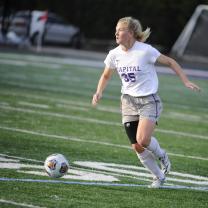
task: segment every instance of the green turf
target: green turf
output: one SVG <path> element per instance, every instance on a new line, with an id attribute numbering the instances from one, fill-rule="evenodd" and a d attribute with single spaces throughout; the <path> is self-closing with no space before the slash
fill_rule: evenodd
<path id="1" fill-rule="evenodd" d="M 22 164 L 30 164 L 43 166 L 43 162 L 48 155 L 57 152 L 64 154 L 69 160 L 72 168 L 81 168 L 75 161 L 89 161 L 129 165 L 142 167 L 134 153 L 130 148 L 129 142 L 122 127 L 119 109 L 120 101 L 120 82 L 116 74 L 111 80 L 97 108 L 91 108 L 91 99 L 96 87 L 102 69 L 76 66 L 67 64 L 64 59 L 59 58 L 0 53 L 0 154 L 7 155 L 9 159 L 15 159 L 17 156 Z M 208 144 L 208 83 L 206 79 L 191 79 L 203 89 L 200 93 L 193 92 L 185 88 L 177 77 L 172 75 L 159 75 L 160 84 L 159 89 L 164 107 L 164 111 L 161 117 L 155 134 L 161 145 L 169 153 L 172 164 L 172 171 L 206 177 L 206 184 L 193 184 L 189 182 L 181 182 L 177 179 L 185 179 L 181 176 L 170 176 L 171 180 L 166 182 L 175 185 L 181 185 L 197 187 L 207 187 L 208 179 L 208 156 L 207 152 Z M 204 207 L 208 207 L 207 191 L 201 191 L 184 189 L 180 190 L 173 189 L 169 190 L 151 190 L 144 187 L 124 187 L 75 185 L 43 183 L 11 182 L 0 181 L 0 199 L 21 203 L 31 204 L 42 207 L 124 207 Z M 39 179 L 48 180 L 50 177 L 30 174 L 0 167 L 0 178 Z M 134 177 L 130 174 L 115 176 L 120 180 L 116 183 L 142 184 L 146 185 L 151 182 L 140 178 Z M 16 206 L 0 202 L 0 207 L 12 207 Z M 80 182 L 82 180 L 64 179 L 59 180 Z M 82 167 L 83 170 L 92 171 L 96 170 Z M 20 170 L 29 171 L 28 167 Z M 186 180 L 192 180 L 188 175 Z M 108 174 L 115 174 L 109 170 Z M 38 160 L 32 162 L 28 159 Z"/>

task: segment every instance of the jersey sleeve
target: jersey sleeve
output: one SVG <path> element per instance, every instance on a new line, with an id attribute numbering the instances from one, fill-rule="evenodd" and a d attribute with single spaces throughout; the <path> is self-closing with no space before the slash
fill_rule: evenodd
<path id="1" fill-rule="evenodd" d="M 106 57 L 104 61 L 104 62 L 106 66 L 107 67 L 111 69 L 116 69 L 115 59 L 113 53 L 112 55 L 111 50 Z"/>
<path id="2" fill-rule="evenodd" d="M 155 63 L 157 59 L 161 54 L 157 49 L 151 46 L 149 48 L 150 59 L 150 63 L 154 64 Z"/>

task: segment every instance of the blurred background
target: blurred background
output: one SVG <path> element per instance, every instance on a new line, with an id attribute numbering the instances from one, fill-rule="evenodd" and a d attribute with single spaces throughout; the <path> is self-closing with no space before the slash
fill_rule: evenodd
<path id="1" fill-rule="evenodd" d="M 204 5 L 204 9 L 208 4 L 208 0 L 162 0 L 158 1 L 148 0 L 144 1 L 138 0 L 133 0 L 129 1 L 123 0 L 60 0 L 0 0 L 0 22 L 1 34 L 0 38 L 1 46 L 15 45 L 17 46 L 32 47 L 37 45 L 46 46 L 50 45 L 68 48 L 97 51 L 106 53 L 110 49 L 115 46 L 114 38 L 115 28 L 118 19 L 125 16 L 132 16 L 140 20 L 144 29 L 149 26 L 153 32 L 147 42 L 158 48 L 162 53 L 169 54 L 176 57 L 182 61 L 192 62 L 207 66 L 208 44 L 206 40 L 208 36 L 208 10 L 201 11 L 192 23 L 192 27 L 185 36 L 178 39 L 187 24 L 196 11 L 198 5 Z M 187 47 L 189 56 L 184 57 Z M 194 42 L 189 46 L 183 42 Z M 36 22 L 43 22 L 42 26 Z M 198 58 L 193 60 L 193 56 Z M 35 16 L 37 21 L 34 22 Z M 186 45 L 181 48 L 184 43 Z M 198 25 L 201 27 L 196 27 Z"/>

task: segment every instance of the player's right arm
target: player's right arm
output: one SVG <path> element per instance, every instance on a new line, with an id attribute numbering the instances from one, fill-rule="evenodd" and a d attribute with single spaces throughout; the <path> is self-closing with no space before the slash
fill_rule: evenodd
<path id="1" fill-rule="evenodd" d="M 107 67 L 106 66 L 101 76 L 97 86 L 97 90 L 95 94 L 93 96 L 92 101 L 92 105 L 95 106 L 96 106 L 98 102 L 101 98 L 102 96 L 102 94 L 104 90 L 107 85 L 107 84 L 111 77 L 113 73 L 113 70 Z"/>

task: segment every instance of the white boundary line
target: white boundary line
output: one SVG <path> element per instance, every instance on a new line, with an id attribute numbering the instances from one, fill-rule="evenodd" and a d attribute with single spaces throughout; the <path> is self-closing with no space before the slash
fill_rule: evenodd
<path id="1" fill-rule="evenodd" d="M 21 54 L 21 55 L 13 53 L 0 53 L 0 59 L 4 60 L 5 59 L 14 60 L 12 61 L 17 61 L 21 60 L 23 62 L 29 62 L 27 63 L 33 62 L 37 63 L 38 62 L 48 64 L 58 64 L 62 65 L 64 64 L 80 66 L 89 67 L 92 69 L 96 68 L 96 70 L 99 69 L 103 69 L 104 65 L 103 61 L 108 53 L 102 53 L 98 54 L 93 52 L 85 51 L 75 51 L 71 50 L 70 53 L 68 50 L 67 52 L 69 55 L 69 57 L 52 57 L 49 53 L 48 55 L 46 51 L 46 56 L 35 55 Z M 207 78 L 208 74 L 201 70 L 188 69 L 184 69 L 187 75 L 194 76 L 201 78 Z M 157 70 L 157 72 L 164 74 L 173 74 L 172 70 L 167 70 L 167 67 L 164 67 L 156 66 Z M 70 56 L 74 56 L 76 58 L 71 58 Z M 80 54 L 82 58 L 81 60 L 80 58 Z M 10 64 L 9 61 L 8 64 Z"/>
<path id="2" fill-rule="evenodd" d="M 130 184 L 114 183 L 110 183 L 104 182 L 106 183 L 96 182 L 83 182 L 71 181 L 53 180 L 48 180 L 30 179 L 25 179 L 7 178 L 0 178 L 0 181 L 23 182 L 28 182 L 45 183 L 55 183 L 73 185 L 80 185 L 97 186 L 103 186 L 128 187 L 142 187 L 147 188 L 148 186 L 149 185 L 135 184 Z M 184 189 L 202 191 L 208 191 L 208 189 L 205 187 L 199 187 L 181 186 L 178 185 L 174 186 L 163 186 L 159 189 Z"/>
<path id="3" fill-rule="evenodd" d="M 67 100 L 54 98 L 37 95 L 33 95 L 8 92 L 0 92 L 0 95 L 18 96 L 19 97 L 20 96 L 25 98 L 29 98 L 38 100 L 42 99 L 40 100 L 55 102 L 55 105 L 58 107 L 71 108 L 75 109 L 80 110 L 86 111 L 92 108 L 92 104 L 77 101 Z M 208 123 L 207 119 L 208 117 L 207 115 L 203 114 L 203 118 L 199 115 L 192 115 L 179 112 L 171 111 L 169 111 L 162 115 L 163 118 L 179 119 L 178 120 L 201 123 Z M 119 108 L 117 107 L 109 106 L 99 105 L 95 107 L 97 110 L 106 112 L 115 113 L 120 115 L 121 113 Z M 46 104 L 38 104 L 43 106 Z M 204 110 L 204 109 L 205 108 L 201 109 Z M 33 104 L 32 102 L 31 105 Z M 185 106 L 188 107 L 190 106 Z"/>
<path id="4" fill-rule="evenodd" d="M 25 158 L 23 157 L 13 156 L 5 154 L 0 154 L 0 156 L 6 157 L 14 159 L 19 159 L 20 160 L 33 162 L 40 163 L 44 164 L 44 161 L 42 161 L 34 159 Z"/>
<path id="5" fill-rule="evenodd" d="M 22 95 L 21 93 L 21 96 L 28 98 L 36 99 L 40 99 L 54 102 L 55 106 L 60 108 L 71 109 L 79 110 L 84 111 L 89 111 L 92 107 L 92 105 L 88 103 L 85 103 L 77 101 L 76 102 L 71 100 L 61 100 L 53 98 L 48 98 L 40 96 L 32 96 Z M 183 121 L 195 123 L 203 123 L 208 124 L 207 120 L 208 116 L 204 114 L 203 113 L 203 117 L 199 115 L 192 115 L 179 112 L 171 111 L 169 111 L 164 114 L 160 117 L 171 119 Z M 25 106 L 37 108 L 48 109 L 50 108 L 50 106 L 42 103 L 20 101 L 17 103 L 21 106 Z M 110 113 L 121 114 L 120 109 L 115 107 L 110 106 L 98 105 L 100 106 L 96 106 L 96 110 Z M 1 93 L 0 91 L 0 95 L 2 94 L 6 94 L 10 95 L 11 94 L 5 93 Z M 14 93 L 16 94 L 15 96 L 19 95 L 18 93 Z"/>
<path id="6" fill-rule="evenodd" d="M 110 170 L 110 174 L 115 176 L 133 178 L 139 180 L 140 180 L 139 175 L 135 176 L 131 175 L 131 171 L 125 172 L 126 175 L 120 173 L 120 171 L 115 173 L 115 169 L 112 170 L 111 168 L 126 168 L 129 170 L 130 168 L 133 172 L 135 170 L 148 172 L 145 167 L 128 165 L 128 168 L 126 165 L 110 163 L 106 164 L 107 163 L 97 162 L 99 163 L 98 166 L 94 164 L 98 163 L 96 162 L 75 161 L 71 162 L 75 165 L 72 166 L 70 163 L 70 169 L 74 169 L 78 170 L 91 171 L 95 173 L 108 174 Z M 174 176 L 185 177 L 190 179 L 194 179 L 208 181 L 208 177 L 194 175 L 187 173 L 181 173 L 173 171 L 172 171 L 169 173 L 169 177 L 166 178 L 170 181 L 175 181 L 175 179 L 171 177 L 170 176 Z M 16 159 L 24 161 L 27 161 L 44 164 L 44 161 L 37 160 L 28 158 L 15 156 L 4 154 L 0 154 L 0 160 L 1 162 L 1 157 L 11 158 L 16 160 Z M 150 181 L 152 180 L 142 178 L 142 180 L 146 181 Z M 145 177 L 147 177 L 148 173 L 145 173 Z M 168 185 L 172 185 L 174 184 L 170 184 Z M 76 166 L 78 165 L 79 167 Z M 93 169 L 88 169 L 91 168 Z M 107 170 L 106 168 L 107 166 Z"/>
<path id="7" fill-rule="evenodd" d="M 84 111 L 89 111 L 92 107 L 92 105 L 90 104 L 77 101 L 67 100 L 52 98 L 48 98 L 41 96 L 24 94 L 14 93 L 6 93 L 0 92 L 0 94 L 6 95 L 17 96 L 21 96 L 26 98 L 39 99 L 46 101 L 47 100 L 48 101 L 55 102 L 56 107 L 68 109 L 72 109 Z M 162 118 L 175 119 L 183 121 L 202 123 L 208 123 L 207 119 L 208 117 L 207 115 L 203 114 L 203 118 L 199 115 L 193 115 L 171 111 L 169 113 L 169 111 L 162 115 Z M 99 106 L 96 107 L 96 110 L 101 111 L 119 114 L 120 115 L 121 113 L 119 108 L 117 107 L 99 105 Z M 34 107 L 41 108 L 42 105 L 43 107 L 44 108 L 50 108 L 50 106 L 45 104 L 39 103 L 20 102 L 19 104 L 24 103 L 29 106 Z"/>
<path id="8" fill-rule="evenodd" d="M 22 106 L 32 107 L 44 109 L 49 109 L 50 108 L 49 105 L 37 103 L 26 102 L 24 101 L 19 101 L 18 104 Z"/>
<path id="9" fill-rule="evenodd" d="M 47 207 L 42 207 L 29 204 L 23 203 L 19 203 L 9 200 L 0 199 L 0 203 L 9 204 L 17 206 L 25 207 L 30 208 L 45 208 Z"/>
<path id="10" fill-rule="evenodd" d="M 5 60 L 1 59 L 0 60 L 0 64 L 8 65 L 21 66 L 26 67 L 30 66 L 34 66 L 38 67 L 52 69 L 50 68 L 54 69 L 58 69 L 62 67 L 61 66 L 60 64 L 55 64 L 54 62 L 54 64 L 39 62 L 31 62 L 20 60 L 22 61 L 18 60 L 4 59 Z"/>
<path id="11" fill-rule="evenodd" d="M 53 135 L 45 133 L 36 132 L 23 129 L 14 128 L 2 126 L 0 126 L 0 130 L 1 129 L 9 131 L 13 131 L 28 134 L 35 135 L 52 138 L 59 139 L 68 140 L 78 142 L 92 143 L 95 144 L 104 145 L 114 147 L 124 148 L 127 149 L 131 149 L 131 147 L 130 146 L 114 144 L 106 142 L 102 142 L 91 140 L 86 140 L 75 137 L 65 136 Z M 179 154 L 172 153 L 168 153 L 168 154 L 173 156 L 186 158 L 200 160 L 208 161 L 208 158 L 203 157 L 191 156 Z"/>
<path id="12" fill-rule="evenodd" d="M 0 94 L 5 95 L 16 96 L 20 97 L 19 96 L 28 98 L 45 100 L 49 100 L 53 102 L 68 104 L 81 105 L 79 106 L 87 107 L 91 107 L 91 104 L 75 101 L 62 99 L 51 97 L 47 97 L 40 95 L 35 95 L 19 93 L 15 92 L 16 93 L 9 91 L 5 91 L 7 92 L 0 92 Z M 109 111 L 109 108 L 113 110 L 113 112 L 120 113 L 119 109 L 111 106 L 107 106 L 99 105 L 101 106 L 97 106 L 98 109 L 103 108 L 104 111 Z M 182 108 L 190 108 L 190 106 L 186 105 L 171 104 L 169 105 L 180 106 Z M 207 108 L 203 108 L 197 107 L 196 108 L 202 111 L 208 112 Z M 118 97 L 117 99 L 119 99 Z"/>
<path id="13" fill-rule="evenodd" d="M 0 104 L 0 108 L 3 109 L 7 110 L 20 112 L 27 113 L 35 114 L 40 115 L 45 115 L 55 117 L 63 118 L 73 120 L 77 120 L 82 122 L 85 121 L 93 123 L 114 126 L 122 126 L 122 124 L 121 123 L 108 121 L 100 120 L 92 118 L 81 117 L 79 116 L 68 115 L 57 113 L 48 112 L 33 110 L 29 109 L 19 108 L 7 106 L 1 106 Z M 195 138 L 199 139 L 208 140 L 208 136 L 199 135 L 183 132 L 175 131 L 171 130 L 159 129 L 155 129 L 155 131 L 162 133 L 170 134 L 174 135 L 187 137 L 191 138 Z"/>

